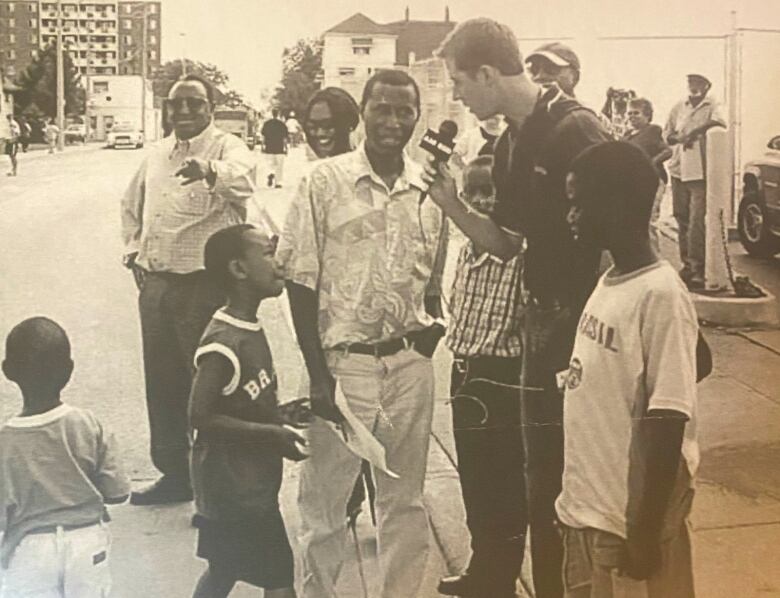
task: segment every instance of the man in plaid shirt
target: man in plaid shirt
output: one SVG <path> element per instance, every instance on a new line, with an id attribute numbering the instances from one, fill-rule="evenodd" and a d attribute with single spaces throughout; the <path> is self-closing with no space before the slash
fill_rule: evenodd
<path id="1" fill-rule="evenodd" d="M 451 383 L 454 431 L 463 494 L 472 541 L 472 557 L 465 575 L 442 579 L 438 590 L 445 594 L 463 596 L 480 595 L 502 598 L 514 597 L 516 581 L 522 563 L 527 522 L 523 466 L 524 458 L 520 421 L 519 385 L 522 344 L 519 320 L 522 254 L 505 261 L 483 251 L 470 240 L 462 249 L 458 259 L 451 301 L 451 318 L 447 343 L 454 355 Z M 486 214 L 492 210 L 495 197 L 491 174 L 493 156 L 480 156 L 467 165 L 464 175 L 463 198 L 470 209 Z"/>

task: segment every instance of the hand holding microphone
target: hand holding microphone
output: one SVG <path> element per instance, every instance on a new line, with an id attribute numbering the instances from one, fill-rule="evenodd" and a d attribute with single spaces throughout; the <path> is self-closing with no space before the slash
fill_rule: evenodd
<path id="1" fill-rule="evenodd" d="M 440 206 L 448 201 L 457 200 L 457 186 L 447 164 L 455 145 L 454 139 L 458 131 L 457 124 L 450 120 L 446 120 L 441 123 L 438 132 L 428 129 L 421 140 L 420 147 L 430 154 L 429 162 L 425 167 L 422 177 L 424 182 L 428 184 L 428 191 L 421 194 L 420 199 L 421 204 L 428 195 Z"/>

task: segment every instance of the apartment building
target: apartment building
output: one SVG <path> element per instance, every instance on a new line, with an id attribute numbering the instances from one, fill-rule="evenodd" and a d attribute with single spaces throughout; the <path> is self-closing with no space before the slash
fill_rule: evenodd
<path id="1" fill-rule="evenodd" d="M 7 78 L 12 79 L 29 64 L 31 60 L 37 53 L 40 46 L 39 21 L 39 4 L 38 0 L 30 1 L 22 1 L 0 0 L 0 72 L 4 73 Z"/>
<path id="2" fill-rule="evenodd" d="M 51 0 L 24 1 L 0 0 L 0 66 L 8 77 L 12 77 L 25 68 L 40 48 L 56 41 L 58 21 L 62 27 L 63 42 L 79 71 L 85 75 L 141 74 L 142 50 L 145 37 L 147 52 L 147 75 L 160 65 L 160 1 L 144 2 L 116 0 L 64 0 L 60 3 L 62 14 L 58 16 L 58 3 Z"/>

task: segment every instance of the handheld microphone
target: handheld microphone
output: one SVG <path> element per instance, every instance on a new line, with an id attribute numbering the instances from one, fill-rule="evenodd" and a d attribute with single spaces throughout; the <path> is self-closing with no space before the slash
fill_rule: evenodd
<path id="1" fill-rule="evenodd" d="M 423 136 L 420 142 L 419 147 L 432 155 L 434 159 L 433 166 L 438 169 L 439 165 L 447 162 L 452 155 L 455 145 L 455 138 L 458 132 L 458 126 L 453 120 L 444 120 L 440 125 L 438 132 L 428 129 Z M 420 204 L 422 204 L 427 196 L 427 190 L 420 195 Z"/>

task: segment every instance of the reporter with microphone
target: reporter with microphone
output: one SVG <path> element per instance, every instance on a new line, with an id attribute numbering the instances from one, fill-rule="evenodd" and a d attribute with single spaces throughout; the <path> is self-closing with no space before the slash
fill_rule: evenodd
<path id="1" fill-rule="evenodd" d="M 445 61 L 453 86 L 453 99 L 462 101 L 480 121 L 501 113 L 509 125 L 496 144 L 492 177 L 496 193 L 495 207 L 489 216 L 476 212 L 458 198 L 455 181 L 446 165 L 428 165 L 424 177 L 430 197 L 473 242 L 476 248 L 506 260 L 518 254 L 525 245 L 522 285 L 525 307 L 523 317 L 523 353 L 519 404 L 525 459 L 526 490 L 535 593 L 538 598 L 559 598 L 563 595 L 562 578 L 563 545 L 556 529 L 555 500 L 560 492 L 563 463 L 562 411 L 563 397 L 556 384 L 556 373 L 567 369 L 577 323 L 583 306 L 597 280 L 600 250 L 575 244 L 567 223 L 568 204 L 565 181 L 570 162 L 585 148 L 611 139 L 594 113 L 553 87 L 545 91 L 529 79 L 512 29 L 485 17 L 461 22 L 443 42 L 436 54 Z"/>

